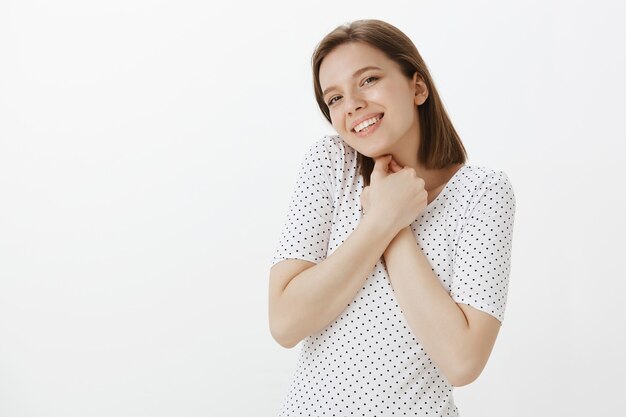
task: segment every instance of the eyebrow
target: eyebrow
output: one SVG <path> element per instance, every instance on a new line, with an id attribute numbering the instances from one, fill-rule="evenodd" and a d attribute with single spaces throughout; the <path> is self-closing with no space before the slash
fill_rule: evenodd
<path id="1" fill-rule="evenodd" d="M 351 78 L 355 78 L 361 74 L 369 70 L 382 70 L 381 68 L 374 66 L 366 66 L 354 72 L 354 73 Z M 335 86 L 331 86 L 326 88 L 323 92 L 323 96 L 324 96 L 331 90 L 336 88 Z"/>

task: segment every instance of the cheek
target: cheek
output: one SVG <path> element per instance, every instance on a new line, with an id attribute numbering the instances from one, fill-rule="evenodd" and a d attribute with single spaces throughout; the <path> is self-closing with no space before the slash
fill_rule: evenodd
<path id="1" fill-rule="evenodd" d="M 389 96 L 390 93 L 383 88 L 381 87 L 379 88 L 372 88 L 368 90 L 365 99 L 372 102 L 381 102 L 385 96 Z"/>
<path id="2" fill-rule="evenodd" d="M 343 124 L 343 120 L 340 112 L 334 109 L 330 111 L 331 124 L 336 130 L 338 129 L 342 129 Z"/>

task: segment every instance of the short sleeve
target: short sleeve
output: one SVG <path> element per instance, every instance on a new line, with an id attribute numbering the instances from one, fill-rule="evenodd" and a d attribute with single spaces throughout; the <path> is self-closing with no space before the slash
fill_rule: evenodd
<path id="1" fill-rule="evenodd" d="M 474 198 L 457 244 L 453 267 L 453 276 L 451 286 L 451 296 L 456 302 L 466 304 L 492 315 L 502 322 L 506 305 L 511 262 L 513 229 L 516 203 L 512 185 L 504 172 L 498 171 L 488 177 L 479 188 L 477 198 Z"/>
<path id="2" fill-rule="evenodd" d="M 292 193 L 286 216 L 271 262 L 272 266 L 284 259 L 300 259 L 318 263 L 326 258 L 332 225 L 333 211 L 333 187 L 331 162 L 332 158 L 331 151 L 328 141 L 320 140 L 311 145 L 303 158 Z"/>

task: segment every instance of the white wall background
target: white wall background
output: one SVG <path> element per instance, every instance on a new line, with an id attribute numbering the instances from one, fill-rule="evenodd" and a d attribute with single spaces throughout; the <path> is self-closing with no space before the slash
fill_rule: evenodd
<path id="1" fill-rule="evenodd" d="M 314 46 L 324 34 L 345 21 L 377 17 L 398 26 L 413 39 L 424 58 L 473 162 L 506 171 L 515 187 L 517 202 L 511 282 L 506 318 L 489 363 L 476 383 L 454 390 L 463 417 L 616 415 L 622 412 L 625 331 L 623 301 L 626 288 L 624 271 L 625 141 L 626 5 L 619 1 L 405 1 L 236 2 L 116 0 L 106 2 L 5 0 L 0 5 L 0 417 L 166 416 L 276 416 L 299 351 L 283 349 L 270 337 L 267 318 L 267 291 L 270 262 L 301 159 L 310 143 L 331 131 L 314 104 L 309 63 Z"/>

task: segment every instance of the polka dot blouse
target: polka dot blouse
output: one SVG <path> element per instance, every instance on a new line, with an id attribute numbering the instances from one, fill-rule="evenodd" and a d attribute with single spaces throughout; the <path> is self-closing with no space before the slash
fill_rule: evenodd
<path id="1" fill-rule="evenodd" d="M 412 334 L 395 298 L 382 256 L 360 290 L 342 313 L 322 331 L 309 336 L 302 341 L 298 362 L 279 412 L 280 416 L 459 416 L 453 397 L 453 388 Z M 411 227 L 434 272 L 454 300 L 488 313 L 502 322 L 507 298 L 515 207 L 515 198 L 511 183 L 504 172 L 467 164 L 458 170 L 435 199 L 425 207 Z M 302 162 L 271 265 L 286 259 L 304 259 L 318 264 L 344 242 L 362 218 L 360 195 L 364 185 L 357 169 L 356 151 L 337 136 L 326 136 L 310 146 Z"/>

